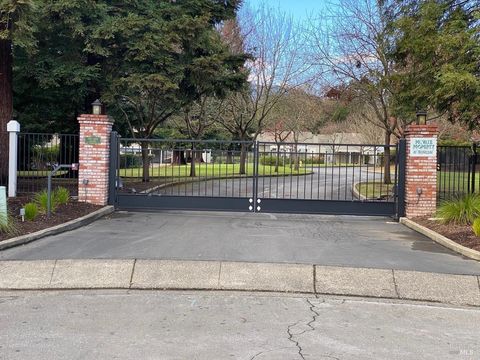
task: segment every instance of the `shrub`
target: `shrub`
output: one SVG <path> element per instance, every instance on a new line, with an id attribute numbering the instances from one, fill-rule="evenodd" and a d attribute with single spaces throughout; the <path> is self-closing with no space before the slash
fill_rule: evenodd
<path id="1" fill-rule="evenodd" d="M 476 219 L 480 217 L 480 196 L 475 194 L 469 194 L 454 200 L 446 201 L 441 204 L 437 212 L 437 216 L 441 218 L 443 223 L 447 224 L 452 223 L 462 225 L 468 225 L 473 223 Z"/>
<path id="2" fill-rule="evenodd" d="M 33 152 L 32 157 L 32 161 L 34 166 L 36 170 L 46 169 L 50 168 L 53 163 L 56 163 L 60 154 L 60 147 L 58 144 L 49 146 L 45 144 L 40 144 L 33 146 L 32 151 Z"/>
<path id="3" fill-rule="evenodd" d="M 14 235 L 18 233 L 18 229 L 15 224 L 14 219 L 9 215 L 0 214 L 0 234 L 3 234 Z"/>
<path id="4" fill-rule="evenodd" d="M 64 205 L 68 203 L 70 199 L 70 194 L 69 190 L 63 187 L 58 187 L 53 193 L 52 198 L 55 199 L 55 203 L 59 205 Z"/>
<path id="5" fill-rule="evenodd" d="M 43 190 L 35 195 L 34 197 L 34 201 L 38 206 L 43 213 L 47 213 L 47 207 L 48 195 L 47 190 Z M 58 204 L 56 197 L 52 193 L 51 200 L 51 211 L 52 213 L 56 211 Z"/>
<path id="6" fill-rule="evenodd" d="M 320 156 L 313 156 L 315 157 L 309 156 L 305 159 L 300 159 L 302 160 L 304 164 L 315 165 L 319 165 L 324 164 L 324 157 L 322 153 Z"/>
<path id="7" fill-rule="evenodd" d="M 278 165 L 281 166 L 288 163 L 288 159 L 284 156 L 282 156 L 278 157 L 273 155 L 271 156 L 262 156 L 260 159 L 260 163 L 261 165 L 270 166 L 276 166 L 278 160 Z"/>
<path id="8" fill-rule="evenodd" d="M 476 236 L 479 237 L 480 237 L 480 217 L 473 222 L 472 229 Z"/>
<path id="9" fill-rule="evenodd" d="M 140 155 L 134 154 L 121 154 L 120 157 L 120 167 L 123 168 L 138 168 L 142 166 L 142 157 L 140 153 Z"/>
<path id="10" fill-rule="evenodd" d="M 33 202 L 28 202 L 30 203 L 25 204 L 24 208 L 25 210 L 25 218 L 30 221 L 34 221 L 38 215 L 39 211 L 38 206 L 37 204 Z"/>

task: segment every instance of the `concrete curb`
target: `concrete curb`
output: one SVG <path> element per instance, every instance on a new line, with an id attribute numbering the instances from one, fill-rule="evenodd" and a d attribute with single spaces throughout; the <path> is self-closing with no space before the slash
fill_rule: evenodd
<path id="1" fill-rule="evenodd" d="M 0 250 L 2 250 L 21 245 L 37 240 L 44 237 L 54 235 L 73 230 L 86 225 L 100 218 L 110 214 L 114 212 L 114 206 L 106 206 L 96 211 L 79 218 L 70 221 L 65 223 L 61 224 L 29 234 L 13 238 L 0 242 Z"/>
<path id="2" fill-rule="evenodd" d="M 356 188 L 357 185 L 361 183 L 354 183 L 352 186 L 352 195 L 359 200 L 363 201 L 367 201 L 368 200 L 367 197 L 361 194 L 360 193 Z"/>
<path id="3" fill-rule="evenodd" d="M 200 182 L 220 180 L 227 180 L 250 179 L 254 179 L 254 176 L 233 176 L 228 177 L 227 176 L 221 177 L 203 179 L 201 178 L 193 180 L 183 180 L 176 182 L 171 182 L 159 185 L 149 189 L 140 192 L 140 194 L 149 194 L 156 191 L 160 189 L 168 188 L 173 186 L 182 185 Z M 313 171 L 308 173 L 302 174 L 280 175 L 260 175 L 259 178 L 271 178 L 292 177 L 309 176 L 315 173 Z"/>
<path id="4" fill-rule="evenodd" d="M 98 259 L 90 260 L 0 261 L 0 291 L 25 290 L 51 290 L 106 289 L 139 290 L 204 290 L 291 293 L 301 294 L 349 296 L 423 301 L 480 307 L 480 277 L 473 275 L 455 275 L 396 270 L 355 268 L 310 265 L 205 261 L 135 260 L 109 260 Z"/>
<path id="5" fill-rule="evenodd" d="M 480 252 L 466 247 L 459 244 L 444 236 L 413 221 L 409 219 L 405 218 L 401 218 L 400 223 L 419 233 L 423 234 L 437 243 L 451 250 L 471 259 L 475 260 L 480 261 Z"/>

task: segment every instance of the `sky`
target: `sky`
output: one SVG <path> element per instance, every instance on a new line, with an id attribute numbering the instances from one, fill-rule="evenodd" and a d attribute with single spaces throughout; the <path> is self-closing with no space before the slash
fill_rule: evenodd
<path id="1" fill-rule="evenodd" d="M 308 17 L 323 10 L 326 6 L 326 1 L 320 0 L 245 0 L 246 4 L 252 5 L 252 7 L 258 6 L 260 4 L 264 3 L 268 6 L 276 8 L 279 8 L 284 11 L 292 14 L 296 20 L 308 19 Z"/>

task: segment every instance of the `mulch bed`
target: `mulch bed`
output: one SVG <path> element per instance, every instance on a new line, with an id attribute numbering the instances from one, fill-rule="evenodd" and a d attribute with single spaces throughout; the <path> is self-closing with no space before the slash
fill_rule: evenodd
<path id="1" fill-rule="evenodd" d="M 451 224 L 445 225 L 438 221 L 430 220 L 425 217 L 412 219 L 414 221 L 438 233 L 461 245 L 475 250 L 480 251 L 480 238 L 476 236 L 473 232 L 471 226 L 461 225 L 455 225 Z"/>
<path id="2" fill-rule="evenodd" d="M 0 233 L 0 241 L 14 237 L 28 234 L 67 222 L 74 219 L 84 216 L 101 208 L 100 206 L 79 202 L 72 200 L 67 204 L 58 207 L 55 213 L 51 215 L 50 219 L 47 219 L 46 215 L 39 214 L 35 221 L 28 221 L 22 222 L 20 216 L 18 215 L 22 206 L 31 200 L 27 197 L 8 198 L 8 209 L 10 214 L 14 217 L 16 230 L 14 234 L 8 234 Z"/>

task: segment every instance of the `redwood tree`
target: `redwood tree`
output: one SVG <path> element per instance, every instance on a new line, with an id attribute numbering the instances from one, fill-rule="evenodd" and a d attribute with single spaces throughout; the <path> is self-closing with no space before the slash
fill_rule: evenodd
<path id="1" fill-rule="evenodd" d="M 13 40 L 18 45 L 24 47 L 33 47 L 34 43 L 30 36 L 32 31 L 31 27 L 29 26 L 27 13 L 30 9 L 31 5 L 30 1 L 6 0 L 0 0 L 0 184 L 6 183 L 8 172 L 8 141 L 7 124 L 13 117 L 13 83 L 12 79 L 13 57 L 12 51 L 13 47 Z"/>
<path id="2" fill-rule="evenodd" d="M 8 135 L 6 129 L 7 124 L 12 118 L 13 107 L 12 72 L 12 44 L 10 39 L 0 39 L 0 184 L 5 184 L 8 173 Z"/>

